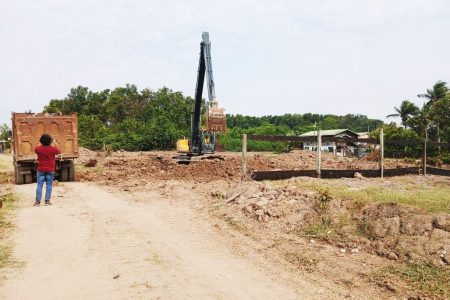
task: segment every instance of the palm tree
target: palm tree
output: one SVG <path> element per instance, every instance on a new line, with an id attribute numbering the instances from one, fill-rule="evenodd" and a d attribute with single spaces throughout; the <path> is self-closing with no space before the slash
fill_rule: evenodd
<path id="1" fill-rule="evenodd" d="M 418 97 L 428 99 L 428 102 L 425 104 L 428 105 L 433 104 L 440 99 L 444 98 L 447 93 L 449 90 L 447 86 L 447 83 L 442 81 L 438 81 L 433 87 L 432 89 L 427 89 L 427 93 L 423 94 L 419 94 Z"/>
<path id="2" fill-rule="evenodd" d="M 425 94 L 419 94 L 418 97 L 428 99 L 427 106 L 434 106 L 439 100 L 444 98 L 447 94 L 449 91 L 448 86 L 447 88 L 447 83 L 442 81 L 438 81 L 433 87 L 432 89 L 427 89 L 427 93 Z M 439 123 L 441 122 L 436 122 L 437 128 L 437 139 L 439 143 L 441 140 L 441 134 L 440 134 L 442 127 L 443 124 Z M 440 151 L 440 146 L 439 148 L 439 153 Z"/>
<path id="3" fill-rule="evenodd" d="M 418 127 L 420 131 L 421 136 L 425 139 L 427 136 L 427 132 L 429 127 L 432 123 L 432 120 L 430 114 L 430 108 L 428 105 L 424 104 L 420 110 L 419 109 L 417 116 L 412 120 L 415 120 Z"/>
<path id="4" fill-rule="evenodd" d="M 413 117 L 417 115 L 419 111 L 419 108 L 413 103 L 407 100 L 405 100 L 401 102 L 400 108 L 394 107 L 394 110 L 397 112 L 386 116 L 389 117 L 400 117 L 401 119 L 401 123 L 404 127 L 406 130 L 409 121 L 411 117 Z"/>

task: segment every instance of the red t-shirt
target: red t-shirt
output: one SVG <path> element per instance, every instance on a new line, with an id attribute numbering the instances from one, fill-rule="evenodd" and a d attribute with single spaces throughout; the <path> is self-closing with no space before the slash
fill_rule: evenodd
<path id="1" fill-rule="evenodd" d="M 36 169 L 40 172 L 55 172 L 55 155 L 60 154 L 61 152 L 57 147 L 53 146 L 37 146 L 35 149 L 35 153 L 37 154 L 38 158 L 38 169 Z"/>

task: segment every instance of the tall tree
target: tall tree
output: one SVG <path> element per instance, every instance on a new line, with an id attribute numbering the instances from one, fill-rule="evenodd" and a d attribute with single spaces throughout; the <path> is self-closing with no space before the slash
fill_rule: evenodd
<path id="1" fill-rule="evenodd" d="M 424 104 L 420 110 L 419 108 L 417 115 L 416 115 L 410 119 L 410 123 L 415 130 L 419 133 L 422 138 L 426 138 L 429 127 L 432 123 L 432 120 L 430 112 L 430 106 L 425 103 Z"/>
<path id="2" fill-rule="evenodd" d="M 389 117 L 400 117 L 401 119 L 401 123 L 404 127 L 406 129 L 408 125 L 408 121 L 419 113 L 419 108 L 413 103 L 407 100 L 405 100 L 401 102 L 400 108 L 394 107 L 394 110 L 397 112 L 386 116 Z"/>
<path id="3" fill-rule="evenodd" d="M 447 86 L 447 83 L 442 81 L 438 81 L 433 87 L 432 89 L 427 89 L 427 93 L 423 94 L 419 94 L 418 97 L 428 99 L 427 106 L 434 106 L 438 101 L 442 99 L 448 94 L 449 90 Z M 443 125 L 440 121 L 436 120 L 437 130 L 437 134 L 438 142 L 442 141 L 441 140 L 441 134 L 443 127 L 444 123 Z"/>
<path id="4" fill-rule="evenodd" d="M 2 124 L 0 127 L 0 140 L 4 140 L 7 141 L 10 136 L 11 132 L 11 130 L 7 124 Z"/>
<path id="5" fill-rule="evenodd" d="M 439 126 L 439 131 L 440 135 L 439 138 L 441 138 L 445 141 L 450 141 L 450 91 L 446 96 L 441 99 L 437 100 L 431 107 L 430 114 L 432 118 Z"/>
<path id="6" fill-rule="evenodd" d="M 447 83 L 442 81 L 438 81 L 433 87 L 432 89 L 427 89 L 427 92 L 423 94 L 419 94 L 418 97 L 428 99 L 428 101 L 426 105 L 432 104 L 441 99 L 445 97 L 449 90 L 447 86 Z"/>

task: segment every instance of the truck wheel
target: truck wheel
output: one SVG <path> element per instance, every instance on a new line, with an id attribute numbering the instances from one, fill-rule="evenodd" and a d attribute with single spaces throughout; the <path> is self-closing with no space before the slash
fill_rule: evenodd
<path id="1" fill-rule="evenodd" d="M 68 180 L 71 181 L 75 181 L 75 168 L 74 163 L 75 162 L 71 161 L 67 168 L 68 170 Z"/>
<path id="2" fill-rule="evenodd" d="M 27 184 L 31 184 L 33 180 L 32 181 L 32 176 L 31 174 L 27 174 L 25 175 L 24 176 L 24 183 Z"/>
<path id="3" fill-rule="evenodd" d="M 60 170 L 61 174 L 61 180 L 62 182 L 66 182 L 69 181 L 69 167 L 66 165 L 62 165 Z"/>
<path id="4" fill-rule="evenodd" d="M 18 162 L 14 162 L 15 181 L 15 182 L 17 185 L 21 185 L 24 184 L 24 179 L 23 175 L 20 174 L 21 168 L 20 170 L 20 166 L 16 163 Z"/>

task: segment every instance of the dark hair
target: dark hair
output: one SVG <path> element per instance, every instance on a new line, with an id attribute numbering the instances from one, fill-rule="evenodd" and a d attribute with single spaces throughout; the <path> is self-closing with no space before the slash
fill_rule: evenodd
<path id="1" fill-rule="evenodd" d="M 48 134 L 43 134 L 40 138 L 40 143 L 44 146 L 50 146 L 53 140 L 53 138 Z"/>

